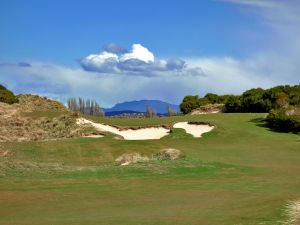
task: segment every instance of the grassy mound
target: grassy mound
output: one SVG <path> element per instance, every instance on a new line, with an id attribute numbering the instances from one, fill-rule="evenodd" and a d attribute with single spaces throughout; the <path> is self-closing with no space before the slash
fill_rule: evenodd
<path id="1" fill-rule="evenodd" d="M 0 103 L 0 141 L 18 141 L 41 140 L 45 140 L 63 138 L 71 138 L 85 136 L 92 134 L 96 134 L 100 133 L 90 126 L 78 126 L 76 123 L 76 115 L 71 113 L 62 103 L 42 97 L 34 95 L 19 95 L 19 104 L 14 104 L 12 105 L 4 103 Z"/>

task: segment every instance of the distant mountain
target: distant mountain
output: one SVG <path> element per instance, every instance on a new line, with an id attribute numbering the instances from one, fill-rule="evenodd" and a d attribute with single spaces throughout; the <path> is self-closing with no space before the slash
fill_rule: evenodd
<path id="1" fill-rule="evenodd" d="M 112 113 L 110 112 L 118 112 L 116 111 L 125 112 L 144 112 L 146 111 L 146 107 L 148 104 L 150 108 L 154 110 L 158 114 L 165 114 L 167 113 L 166 108 L 167 110 L 167 105 L 170 105 L 171 109 L 172 109 L 177 112 L 180 112 L 180 109 L 178 105 L 172 104 L 158 100 L 140 100 L 138 101 L 130 101 L 116 104 L 116 105 L 111 108 L 104 109 L 104 111 L 107 115 L 110 114 Z"/>

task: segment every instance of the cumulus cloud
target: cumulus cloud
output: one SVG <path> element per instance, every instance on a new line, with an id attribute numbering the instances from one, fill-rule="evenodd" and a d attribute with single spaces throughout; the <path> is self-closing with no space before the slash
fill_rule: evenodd
<path id="1" fill-rule="evenodd" d="M 157 75 L 157 72 L 168 71 L 182 71 L 185 67 L 185 62 L 180 59 L 155 59 L 154 54 L 145 47 L 140 44 L 133 44 L 131 51 L 120 50 L 122 48 L 114 44 L 110 44 L 104 48 L 104 51 L 99 54 L 92 54 L 88 56 L 81 60 L 81 65 L 83 69 L 87 71 L 91 71 L 101 73 L 121 73 L 129 75 L 143 75 L 141 76 Z"/>
<path id="2" fill-rule="evenodd" d="M 119 72 L 118 65 L 119 59 L 118 55 L 115 54 L 110 52 L 104 51 L 100 54 L 92 54 L 81 60 L 81 65 L 83 68 L 84 69 L 88 71 L 95 71 L 101 73 L 115 73 Z"/>
<path id="3" fill-rule="evenodd" d="M 122 55 L 121 54 L 120 61 L 126 61 L 132 59 L 142 61 L 146 63 L 149 63 L 154 62 L 154 56 L 152 52 L 151 52 L 146 48 L 140 44 L 134 44 L 133 43 L 131 52 L 126 53 Z"/>

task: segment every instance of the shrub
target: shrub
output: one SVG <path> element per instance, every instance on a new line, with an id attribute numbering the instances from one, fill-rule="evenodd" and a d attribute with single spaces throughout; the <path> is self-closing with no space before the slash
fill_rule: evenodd
<path id="1" fill-rule="evenodd" d="M 199 97 L 197 96 L 185 96 L 181 104 L 180 105 L 180 110 L 185 114 L 189 113 L 193 110 L 199 107 L 200 105 L 199 101 Z"/>
<path id="2" fill-rule="evenodd" d="M 201 106 L 209 104 L 225 104 L 225 112 L 268 112 L 272 109 L 278 109 L 283 107 L 300 105 L 300 85 L 289 86 L 289 85 L 282 86 L 278 86 L 265 90 L 261 88 L 254 88 L 246 91 L 241 95 L 233 96 L 235 95 L 218 95 L 211 93 L 206 94 L 204 97 L 192 96 L 186 96 L 180 105 L 181 111 L 185 114 L 189 113 L 193 110 Z"/>
<path id="3" fill-rule="evenodd" d="M 149 158 L 145 156 L 143 156 L 139 153 L 124 153 L 116 159 L 115 160 L 116 163 L 120 165 L 128 165 L 134 163 L 145 162 L 149 161 Z"/>
<path id="4" fill-rule="evenodd" d="M 176 149 L 169 148 L 167 149 L 163 149 L 153 157 L 159 160 L 173 160 L 177 159 L 181 157 L 183 157 L 183 155 L 180 150 Z"/>
<path id="5" fill-rule="evenodd" d="M 284 132 L 292 132 L 299 133 L 300 131 L 300 116 L 298 115 L 286 115 L 286 114 L 285 110 L 281 109 L 278 110 L 272 109 L 268 115 L 266 119 L 267 125 L 272 129 Z"/>
<path id="6" fill-rule="evenodd" d="M 9 104 L 18 103 L 18 99 L 13 93 L 13 92 L 7 89 L 2 85 L 0 83 L 0 102 L 3 102 Z"/>

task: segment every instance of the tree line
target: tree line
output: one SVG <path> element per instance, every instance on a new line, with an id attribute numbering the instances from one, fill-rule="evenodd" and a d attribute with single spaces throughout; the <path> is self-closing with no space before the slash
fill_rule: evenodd
<path id="1" fill-rule="evenodd" d="M 269 89 L 255 88 L 246 91 L 240 95 L 219 95 L 211 93 L 206 94 L 204 97 L 194 96 L 185 96 L 180 105 L 181 111 L 185 114 L 189 113 L 195 109 L 199 108 L 201 106 L 211 104 L 224 104 L 226 112 L 268 112 L 272 109 L 277 109 L 288 106 L 295 106 L 300 105 L 300 85 L 296 85 L 292 86 L 288 85 L 281 85 Z"/>
<path id="2" fill-rule="evenodd" d="M 181 110 L 185 115 L 204 105 L 213 104 L 224 104 L 225 112 L 232 113 L 269 113 L 265 121 L 270 128 L 281 131 L 290 132 L 300 132 L 300 85 L 296 85 L 292 86 L 288 85 L 281 85 L 269 89 L 255 88 L 246 91 L 240 95 L 219 95 L 211 93 L 206 94 L 204 97 L 194 96 L 185 96 L 180 105 Z"/>
<path id="3" fill-rule="evenodd" d="M 146 105 L 145 117 L 148 118 L 156 117 L 157 115 L 156 111 L 153 109 L 148 105 Z M 171 107 L 168 103 L 166 106 L 166 114 L 164 115 L 169 116 L 176 116 L 177 114 L 177 112 L 173 109 Z"/>
<path id="4" fill-rule="evenodd" d="M 78 99 L 74 98 L 70 98 L 67 100 L 67 104 L 69 109 L 75 112 L 79 112 L 86 115 L 100 116 L 104 116 L 104 113 L 99 104 L 94 100 L 87 99 L 87 100 L 84 99 L 80 97 Z"/>

